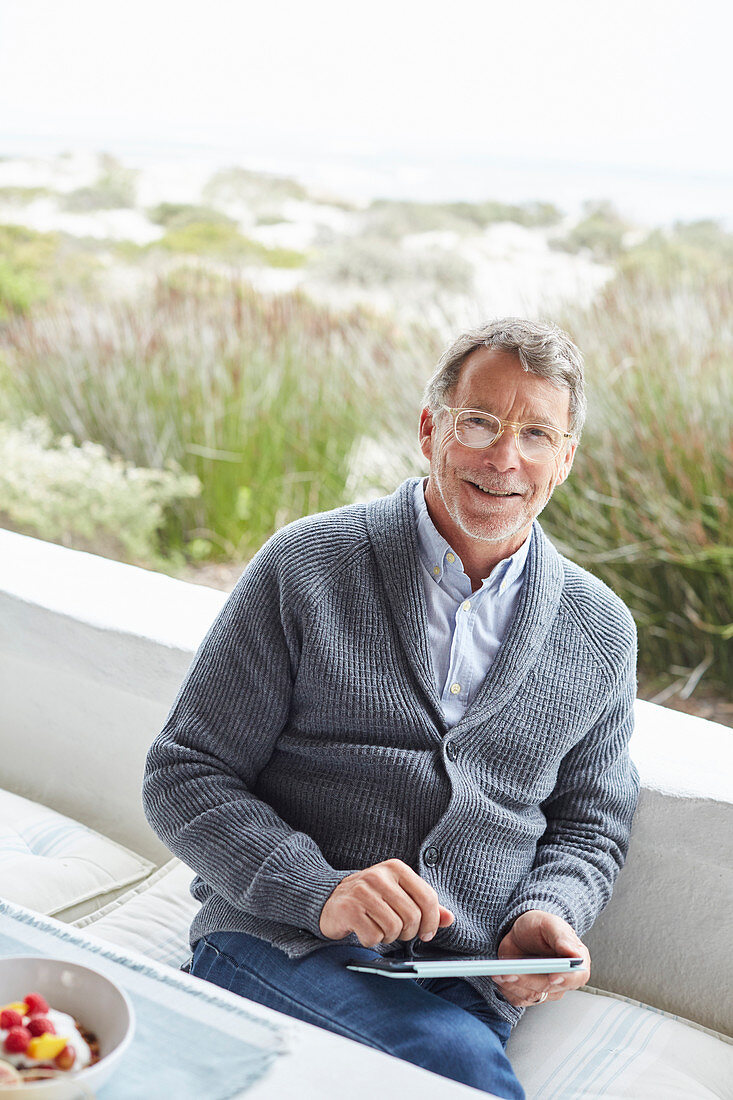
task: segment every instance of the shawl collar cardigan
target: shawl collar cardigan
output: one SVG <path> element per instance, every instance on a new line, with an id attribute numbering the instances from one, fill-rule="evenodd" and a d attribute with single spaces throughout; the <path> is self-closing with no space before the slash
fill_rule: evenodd
<path id="1" fill-rule="evenodd" d="M 395 502 L 393 497 L 383 498 L 367 506 L 367 529 L 376 553 L 379 575 L 399 630 L 400 639 L 417 678 L 436 714 L 436 725 L 443 730 L 447 729 L 438 697 L 429 645 L 428 624 L 420 576 L 413 502 L 408 494 Z M 543 533 L 539 524 L 535 522 L 524 579 L 515 617 L 482 685 L 461 721 L 453 729 L 453 737 L 462 729 L 498 712 L 521 687 L 543 645 L 557 614 L 562 588 L 562 569 L 559 556 Z"/>
<path id="2" fill-rule="evenodd" d="M 273 536 L 250 563 L 195 657 L 164 728 L 150 749 L 144 785 L 145 813 L 165 844 L 198 873 L 191 892 L 203 904 L 191 928 L 191 942 L 212 931 L 243 931 L 267 940 L 297 958 L 327 944 L 317 924 L 324 902 L 345 874 L 388 858 L 401 858 L 431 883 L 457 921 L 438 933 L 430 949 L 469 954 L 494 954 L 502 935 L 521 912 L 536 908 L 558 913 L 582 935 L 605 904 L 625 855 L 639 781 L 627 752 L 635 690 L 635 632 L 628 610 L 604 584 L 557 554 L 536 521 L 516 615 L 477 695 L 458 724 L 448 730 L 436 692 L 419 571 L 411 479 L 389 497 L 296 521 Z M 506 1002 L 490 978 L 469 981 L 512 1023 L 522 1014 Z"/>

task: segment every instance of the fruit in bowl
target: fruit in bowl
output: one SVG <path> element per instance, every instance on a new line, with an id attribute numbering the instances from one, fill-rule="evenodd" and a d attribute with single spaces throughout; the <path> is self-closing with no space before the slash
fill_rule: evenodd
<path id="1" fill-rule="evenodd" d="M 81 1095 L 91 1095 L 112 1073 L 132 1038 L 134 1023 L 132 1007 L 122 990 L 102 974 L 87 967 L 57 959 L 27 956 L 0 959 L 0 1097 L 15 1096 L 24 1100 L 70 1100 Z"/>

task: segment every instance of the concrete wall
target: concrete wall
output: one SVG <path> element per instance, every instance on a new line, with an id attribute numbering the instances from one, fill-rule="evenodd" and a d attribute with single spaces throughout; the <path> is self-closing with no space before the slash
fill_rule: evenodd
<path id="1" fill-rule="evenodd" d="M 0 785 L 76 817 L 159 863 L 168 855 L 146 823 L 140 804 L 140 785 L 146 748 L 161 726 L 195 649 L 224 601 L 223 593 L 0 530 Z M 643 783 L 628 859 L 611 902 L 587 937 L 593 960 L 592 985 L 636 998 L 719 1030 L 733 1032 L 729 992 L 733 981 L 733 735 L 729 729 L 639 701 L 632 749 Z"/>

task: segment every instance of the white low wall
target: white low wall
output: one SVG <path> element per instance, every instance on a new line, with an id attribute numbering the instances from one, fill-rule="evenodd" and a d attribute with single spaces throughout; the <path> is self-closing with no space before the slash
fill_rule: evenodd
<path id="1" fill-rule="evenodd" d="M 81 820 L 160 864 L 168 854 L 146 823 L 140 803 L 140 786 L 146 750 L 165 718 L 191 657 L 226 597 L 220 592 L 0 530 L 0 785 Z M 729 991 L 733 986 L 733 734 L 728 728 L 639 701 L 632 751 L 643 781 L 628 860 L 611 902 L 587 937 L 593 960 L 593 985 L 642 1000 L 721 1031 L 733 1032 Z"/>

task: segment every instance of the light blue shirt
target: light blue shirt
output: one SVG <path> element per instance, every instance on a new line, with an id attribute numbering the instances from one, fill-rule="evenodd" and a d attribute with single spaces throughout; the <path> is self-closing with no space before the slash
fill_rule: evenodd
<path id="1" fill-rule="evenodd" d="M 425 501 L 423 481 L 418 481 L 414 494 L 414 505 L 417 524 L 418 552 L 428 617 L 429 639 L 437 688 L 447 723 L 452 727 L 460 720 L 486 676 L 515 612 L 524 577 L 524 570 L 532 533 L 515 553 L 497 564 L 475 593 L 460 558 L 436 529 L 429 515 Z"/>

